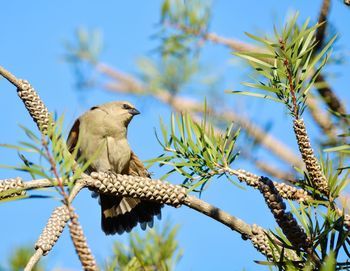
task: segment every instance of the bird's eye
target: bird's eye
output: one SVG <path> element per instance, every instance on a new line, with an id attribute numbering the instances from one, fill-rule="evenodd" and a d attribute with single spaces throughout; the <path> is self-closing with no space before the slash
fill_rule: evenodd
<path id="1" fill-rule="evenodd" d="M 127 104 L 123 104 L 123 109 L 130 110 L 128 109 L 132 109 L 132 107 L 131 106 Z"/>

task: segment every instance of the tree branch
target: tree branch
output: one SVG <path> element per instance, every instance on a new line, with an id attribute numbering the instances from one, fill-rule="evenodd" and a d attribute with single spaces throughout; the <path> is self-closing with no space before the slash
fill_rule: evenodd
<path id="1" fill-rule="evenodd" d="M 281 197 L 290 200 L 295 200 L 299 202 L 305 202 L 309 201 L 313 199 L 308 193 L 308 191 L 283 183 L 274 182 L 270 181 L 277 190 Z M 222 169 L 229 174 L 237 177 L 239 181 L 244 182 L 248 185 L 256 189 L 259 189 L 261 182 L 268 179 L 267 177 L 257 175 L 242 169 L 235 170 L 227 167 Z"/>
<path id="2" fill-rule="evenodd" d="M 33 256 L 31 257 L 26 266 L 24 269 L 24 271 L 31 271 L 39 261 L 42 255 L 43 255 L 43 251 L 41 249 L 37 249 L 39 250 L 36 250 Z"/>
<path id="3" fill-rule="evenodd" d="M 259 251 L 271 259 L 277 253 L 272 251 L 268 244 L 267 231 L 256 225 L 250 225 L 238 218 L 227 213 L 220 209 L 193 196 L 189 196 L 183 187 L 158 180 L 140 177 L 101 172 L 97 173 L 95 172 L 90 175 L 86 175 L 77 181 L 69 197 L 70 203 L 80 190 L 84 187 L 95 190 L 99 193 L 103 193 L 112 194 L 116 196 L 124 196 L 153 201 L 175 207 L 179 207 L 185 205 L 192 209 L 204 214 L 221 223 L 240 234 L 244 240 L 249 239 Z M 50 219 L 47 227 L 52 224 L 61 226 L 60 230 L 54 234 L 52 230 L 45 230 L 39 239 L 36 246 L 38 251 L 32 256 L 36 258 L 48 253 L 59 237 L 68 219 L 63 217 L 59 214 Z M 43 179 L 24 182 L 25 186 L 19 189 L 33 189 L 54 186 L 53 181 Z M 50 236 L 46 236 L 44 232 L 50 232 Z M 64 185 L 68 185 L 67 181 Z M 66 210 L 65 208 L 59 212 Z M 61 208 L 66 205 L 62 205 Z"/>
<path id="4" fill-rule="evenodd" d="M 15 86 L 18 88 L 20 88 L 22 85 L 19 79 L 18 79 L 11 73 L 7 70 L 1 66 L 0 67 L 0 75 L 2 76 Z"/>
<path id="5" fill-rule="evenodd" d="M 187 196 L 184 202 L 184 205 L 188 206 L 188 207 L 197 211 L 223 224 L 242 235 L 243 238 L 249 238 L 252 234 L 252 227 L 248 224 L 242 220 L 235 217 L 225 212 L 220 209 L 209 204 L 200 199 L 193 196 Z"/>
<path id="6" fill-rule="evenodd" d="M 293 182 L 294 177 L 295 179 L 294 175 L 289 172 L 286 172 L 281 170 L 277 167 L 273 165 L 270 164 L 272 163 L 267 163 L 264 161 L 255 159 L 254 162 L 257 168 L 267 173 L 271 176 L 278 179 L 282 180 L 287 183 L 289 183 Z"/>

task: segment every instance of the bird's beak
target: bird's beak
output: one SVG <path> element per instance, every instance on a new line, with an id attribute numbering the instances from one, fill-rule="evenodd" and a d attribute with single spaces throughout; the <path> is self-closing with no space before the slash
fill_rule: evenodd
<path id="1" fill-rule="evenodd" d="M 129 109 L 128 112 L 132 115 L 134 116 L 140 114 L 140 111 L 136 110 L 138 109 L 133 108 L 131 109 Z"/>

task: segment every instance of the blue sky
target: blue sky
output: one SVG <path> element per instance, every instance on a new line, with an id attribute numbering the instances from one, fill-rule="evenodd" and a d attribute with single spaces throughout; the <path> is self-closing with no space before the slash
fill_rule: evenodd
<path id="1" fill-rule="evenodd" d="M 71 68 L 63 61 L 64 41 L 73 39 L 74 31 L 79 27 L 98 29 L 103 33 L 104 47 L 101 60 L 127 72 L 136 72 L 135 60 L 148 53 L 157 46 L 157 41 L 150 38 L 159 20 L 161 1 L 81 1 L 23 1 L 13 0 L 2 3 L 0 9 L 1 26 L 0 33 L 0 64 L 20 78 L 28 79 L 37 90 L 49 109 L 65 116 L 65 126 L 68 131 L 76 117 L 93 105 L 113 100 L 131 100 L 143 113 L 136 117 L 130 126 L 129 139 L 131 146 L 141 159 L 145 160 L 160 154 L 160 148 L 155 140 L 153 128 L 158 126 L 159 116 L 169 116 L 170 109 L 150 98 L 111 94 L 95 89 L 84 92 L 77 92 L 74 85 L 75 78 Z M 185 207 L 176 210 L 166 206 L 163 212 L 163 217 L 181 225 L 178 241 L 185 252 L 177 270 L 266 270 L 256 265 L 252 260 L 263 260 L 262 256 L 246 241 L 226 227 Z M 254 32 L 271 31 L 273 23 L 281 23 L 290 11 L 300 10 L 300 17 L 316 20 L 321 1 L 240 1 L 216 0 L 213 6 L 213 18 L 210 30 L 222 35 L 248 41 L 243 32 Z M 4 260 L 15 246 L 23 244 L 34 244 L 54 207 L 60 204 L 56 199 L 29 200 L 0 204 L 1 223 L 0 228 L 0 263 Z M 266 227 L 275 227 L 272 216 L 265 206 L 262 197 L 250 189 L 242 191 L 223 179 L 219 179 L 203 194 L 203 199 L 250 223 L 256 223 Z M 100 264 L 109 255 L 114 240 L 126 240 L 126 236 L 105 236 L 100 229 L 100 211 L 97 202 L 91 198 L 88 190 L 79 194 L 74 204 L 92 250 Z M 0 80 L 0 122 L 3 128 L 0 137 L 0 143 L 15 143 L 26 138 L 17 124 L 36 129 L 16 94 L 16 89 L 5 80 Z M 246 80 L 238 66 L 231 65 L 228 61 L 233 58 L 230 51 L 219 46 L 208 45 L 204 48 L 203 61 L 217 70 L 227 70 L 221 90 L 241 87 L 238 82 Z M 274 121 L 273 134 L 282 137 L 287 144 L 296 149 L 290 129 L 290 120 L 280 107 L 253 101 L 249 105 L 251 115 L 261 121 Z M 50 270 L 59 266 L 79 271 L 80 265 L 66 230 L 53 250 L 45 259 Z M 350 21 L 350 10 L 339 1 L 334 1 L 330 16 L 333 28 L 341 34 L 336 47 L 346 52 L 345 59 L 349 56 L 350 35 L 348 28 Z M 340 67 L 332 67 L 331 71 L 338 75 L 330 80 L 336 92 L 344 98 L 344 103 L 349 104 L 349 95 L 346 91 L 350 74 L 349 62 Z M 19 164 L 16 151 L 1 149 L 0 164 Z M 30 177 L 16 172 L 0 169 L 0 179 L 16 176 Z M 240 167 L 250 169 L 252 165 L 241 163 Z M 160 177 L 158 169 L 153 167 L 154 175 Z M 180 183 L 179 177 L 171 181 Z M 282 114 L 276 114 L 276 110 L 280 110 Z"/>

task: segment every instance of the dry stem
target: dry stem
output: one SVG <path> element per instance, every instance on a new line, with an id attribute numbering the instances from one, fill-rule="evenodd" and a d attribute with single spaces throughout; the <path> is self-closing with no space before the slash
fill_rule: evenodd
<path id="1" fill-rule="evenodd" d="M 18 88 L 20 88 L 22 85 L 20 81 L 21 80 L 19 80 L 11 73 L 7 70 L 1 66 L 0 67 L 0 75 L 1 75 L 5 78 L 15 86 Z"/>
<path id="2" fill-rule="evenodd" d="M 36 250 L 33 256 L 32 256 L 24 269 L 24 271 L 31 271 L 39 261 L 41 257 L 43 254 L 43 250 L 39 249 L 37 250 Z"/>
<path id="3" fill-rule="evenodd" d="M 200 199 L 193 196 L 187 196 L 184 202 L 184 205 L 188 206 L 188 207 L 206 215 L 219 222 L 225 225 L 231 229 L 241 234 L 244 239 L 244 237 L 249 238 L 252 234 L 252 226 L 241 220 L 225 212 L 220 209 L 209 204 Z"/>

